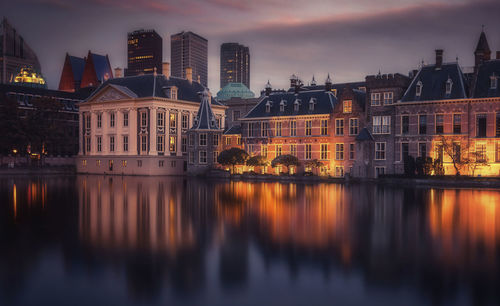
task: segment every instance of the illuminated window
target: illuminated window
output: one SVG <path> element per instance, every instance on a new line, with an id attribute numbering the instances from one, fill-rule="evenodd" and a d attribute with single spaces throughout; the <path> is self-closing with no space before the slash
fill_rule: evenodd
<path id="1" fill-rule="evenodd" d="M 384 105 L 389 105 L 393 104 L 393 92 L 384 92 Z"/>
<path id="2" fill-rule="evenodd" d="M 122 160 L 122 167 L 126 167 L 127 165 L 127 161 L 126 160 Z"/>
<path id="3" fill-rule="evenodd" d="M 268 135 L 268 122 L 262 122 L 261 127 L 261 136 L 263 137 L 267 137 Z"/>
<path id="4" fill-rule="evenodd" d="M 241 137 L 237 137 L 237 145 L 241 145 L 242 143 L 242 138 Z"/>
<path id="5" fill-rule="evenodd" d="M 321 122 L 321 135 L 325 136 L 326 135 L 328 134 L 328 120 L 326 119 L 322 119 Z"/>
<path id="6" fill-rule="evenodd" d="M 225 144 L 227 145 L 231 145 L 231 137 L 225 137 Z"/>
<path id="7" fill-rule="evenodd" d="M 345 100 L 343 103 L 343 113 L 352 113 L 352 100 Z"/>
<path id="8" fill-rule="evenodd" d="M 335 134 L 336 136 L 340 136 L 344 135 L 344 119 L 336 119 L 335 122 Z"/>
<path id="9" fill-rule="evenodd" d="M 294 120 L 293 119 L 290 123 L 290 136 L 296 136 L 296 130 L 297 122 Z"/>
<path id="10" fill-rule="evenodd" d="M 276 157 L 281 156 L 282 154 L 282 145 L 278 145 L 280 144 L 276 145 Z"/>
<path id="11" fill-rule="evenodd" d="M 338 177 L 343 177 L 344 175 L 344 167 L 342 166 L 335 166 L 335 176 Z"/>
<path id="12" fill-rule="evenodd" d="M 435 143 L 434 148 L 434 158 L 442 162 L 444 157 L 443 144 L 441 143 Z"/>
<path id="13" fill-rule="evenodd" d="M 206 133 L 203 133 L 199 134 L 199 145 L 202 146 L 206 146 L 207 144 L 207 135 Z"/>
<path id="14" fill-rule="evenodd" d="M 376 142 L 375 145 L 375 160 L 385 160 L 386 158 L 386 143 L 384 142 Z"/>
<path id="15" fill-rule="evenodd" d="M 290 154 L 294 156 L 297 156 L 297 148 L 296 144 L 291 144 L 290 147 Z"/>
<path id="16" fill-rule="evenodd" d="M 476 143 L 476 158 L 478 162 L 486 162 L 487 160 L 486 148 L 486 144 L 484 143 Z"/>
<path id="17" fill-rule="evenodd" d="M 278 121 L 277 123 L 276 121 L 276 135 L 274 136 L 282 136 L 282 122 Z"/>
<path id="18" fill-rule="evenodd" d="M 310 160 L 312 157 L 312 148 L 311 144 L 305 144 L 305 158 L 306 160 Z"/>
<path id="19" fill-rule="evenodd" d="M 495 158 L 496 162 L 500 162 L 500 141 L 497 141 L 496 144 L 496 155 L 495 153 L 496 159 Z"/>
<path id="20" fill-rule="evenodd" d="M 321 144 L 320 147 L 320 158 L 323 160 L 327 160 L 328 158 L 328 144 Z"/>
<path id="21" fill-rule="evenodd" d="M 312 120 L 306 120 L 305 135 L 307 136 L 311 136 L 312 134 Z"/>
<path id="22" fill-rule="evenodd" d="M 339 143 L 335 144 L 335 159 L 338 160 L 343 160 L 344 158 L 344 144 L 342 143 Z"/>
<path id="23" fill-rule="evenodd" d="M 96 160 L 96 166 L 100 167 L 101 163 L 101 160 Z"/>
<path id="24" fill-rule="evenodd" d="M 176 127 L 176 122 L 177 114 L 175 113 L 170 113 L 170 125 L 169 125 L 171 129 L 175 129 Z"/>
<path id="25" fill-rule="evenodd" d="M 175 153 L 176 151 L 176 145 L 177 143 L 176 136 L 169 136 L 169 150 L 171 153 Z"/>
<path id="26" fill-rule="evenodd" d="M 266 159 L 268 155 L 268 149 L 267 145 L 263 144 L 262 146 L 261 144 L 261 156 L 265 157 Z"/>
<path id="27" fill-rule="evenodd" d="M 496 137 L 500 137 L 500 112 L 497 112 L 496 115 Z"/>
<path id="28" fill-rule="evenodd" d="M 359 131 L 359 125 L 358 118 L 350 118 L 349 121 L 349 135 L 354 136 L 352 135 L 357 135 Z"/>
<path id="29" fill-rule="evenodd" d="M 381 94 L 379 93 L 372 93 L 371 96 L 371 105 L 374 106 L 379 106 L 381 101 Z"/>

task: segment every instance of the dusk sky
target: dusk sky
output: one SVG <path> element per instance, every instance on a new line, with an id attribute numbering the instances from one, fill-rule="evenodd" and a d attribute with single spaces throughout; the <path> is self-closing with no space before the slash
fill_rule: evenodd
<path id="1" fill-rule="evenodd" d="M 307 84 L 314 73 L 318 82 L 323 82 L 329 72 L 335 82 L 363 80 L 367 74 L 400 72 L 406 74 L 423 60 L 428 63 L 434 62 L 434 49 L 443 47 L 445 61 L 455 61 L 457 55 L 462 66 L 472 66 L 474 49 L 483 24 L 494 56 L 500 48 L 500 1 L 496 0 L 316 0 L 301 1 L 279 0 L 104 0 L 1 0 L 0 11 L 20 33 L 37 54 L 50 89 L 57 87 L 66 52 L 79 57 L 85 56 L 89 49 L 98 54 L 108 54 L 113 68 L 126 66 L 126 32 L 143 28 L 154 28 L 164 39 L 163 61 L 170 61 L 170 35 L 187 29 L 204 36 L 209 42 L 209 86 L 213 93 L 219 91 L 219 62 L 220 44 L 224 42 L 238 42 L 250 47 L 251 59 L 251 89 L 258 93 L 269 79 L 275 89 L 287 87 L 291 73 L 298 74 Z"/>

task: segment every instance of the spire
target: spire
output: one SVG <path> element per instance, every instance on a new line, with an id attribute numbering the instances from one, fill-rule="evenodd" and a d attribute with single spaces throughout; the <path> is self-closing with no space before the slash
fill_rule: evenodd
<path id="1" fill-rule="evenodd" d="M 215 117 L 211 108 L 211 95 L 207 87 L 204 91 L 199 93 L 201 100 L 200 106 L 197 115 L 194 120 L 194 123 L 192 129 L 197 130 L 218 130 L 219 128 L 217 125 Z"/>
<path id="2" fill-rule="evenodd" d="M 267 84 L 265 86 L 266 89 L 271 88 L 272 88 L 272 87 L 269 80 L 268 80 Z"/>
<path id="3" fill-rule="evenodd" d="M 332 81 L 330 77 L 330 75 L 328 72 L 327 79 L 325 80 L 325 84 L 332 84 Z"/>
<path id="4" fill-rule="evenodd" d="M 315 77 L 313 74 L 312 79 L 310 85 L 312 86 L 316 86 L 317 85 L 316 82 Z"/>
<path id="5" fill-rule="evenodd" d="M 491 51 L 487 40 L 486 35 L 484 31 L 484 24 L 482 30 L 475 52 L 475 53 L 479 52 L 483 52 L 483 54 L 490 53 L 491 53 Z"/>

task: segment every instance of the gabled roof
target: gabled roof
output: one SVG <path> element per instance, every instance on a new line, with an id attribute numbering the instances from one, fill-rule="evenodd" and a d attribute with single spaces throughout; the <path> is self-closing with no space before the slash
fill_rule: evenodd
<path id="1" fill-rule="evenodd" d="M 237 126 L 233 126 L 224 132 L 224 135 L 241 135 L 241 126 L 239 125 L 235 125 Z"/>
<path id="2" fill-rule="evenodd" d="M 444 64 L 439 68 L 436 69 L 436 65 L 428 65 L 421 68 L 406 91 L 400 102 L 428 101 L 454 99 L 462 99 L 467 98 L 468 87 L 465 77 L 457 63 L 447 63 L 449 64 Z M 446 83 L 449 78 L 452 82 L 452 89 L 450 94 L 446 94 Z M 420 96 L 416 96 L 416 88 L 419 81 L 422 85 L 422 91 Z"/>
<path id="3" fill-rule="evenodd" d="M 500 97 L 500 59 L 483 62 L 479 67 L 476 82 L 474 88 L 474 92 L 473 94 L 474 98 Z M 492 89 L 490 83 L 493 76 L 497 78 L 497 89 Z"/>
<path id="4" fill-rule="evenodd" d="M 94 67 L 96 74 L 98 80 L 102 81 L 113 76 L 109 61 L 107 56 L 100 55 L 92 53 L 88 55 L 91 56 Z M 106 76 L 107 73 L 107 78 Z"/>
<path id="5" fill-rule="evenodd" d="M 205 88 L 201 94 L 201 101 L 199 109 L 196 116 L 194 120 L 193 126 L 190 130 L 219 130 L 216 121 L 215 117 L 212 111 L 211 104 L 211 97 L 209 91 Z"/>
<path id="6" fill-rule="evenodd" d="M 369 130 L 365 127 L 360 132 L 356 137 L 355 139 L 358 141 L 371 141 L 375 139 L 373 137 Z"/>
<path id="7" fill-rule="evenodd" d="M 81 81 L 84 69 L 85 63 L 85 59 L 73 56 L 68 55 L 69 60 L 73 74 L 74 81 Z"/>
<path id="8" fill-rule="evenodd" d="M 167 98 L 166 88 L 174 86 L 177 87 L 177 96 L 179 100 L 194 102 L 200 103 L 198 93 L 204 91 L 205 87 L 196 81 L 190 82 L 185 79 L 173 77 L 167 78 L 163 75 L 146 74 L 146 75 L 133 76 L 109 79 L 97 88 L 93 93 L 91 97 L 95 96 L 98 93 L 105 87 L 110 84 L 120 86 L 122 90 L 125 88 L 139 98 L 152 97 Z M 222 105 L 216 100 L 212 98 L 212 103 L 215 105 Z"/>
<path id="9" fill-rule="evenodd" d="M 314 90 L 312 91 L 302 91 L 296 94 L 291 92 L 281 93 L 273 93 L 268 96 L 263 97 L 261 101 L 244 117 L 244 119 L 268 117 L 281 116 L 313 115 L 320 114 L 328 114 L 332 113 L 334 106 L 338 101 L 332 92 L 326 92 L 323 90 Z M 315 104 L 313 110 L 310 110 L 309 105 L 312 98 Z M 299 110 L 295 111 L 294 105 L 295 101 L 299 101 Z M 280 111 L 280 105 L 283 101 L 284 105 L 284 111 Z M 268 103 L 270 106 L 270 111 L 266 112 Z"/>

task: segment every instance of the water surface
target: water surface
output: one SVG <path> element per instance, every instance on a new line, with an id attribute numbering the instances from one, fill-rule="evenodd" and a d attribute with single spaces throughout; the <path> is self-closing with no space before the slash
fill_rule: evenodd
<path id="1" fill-rule="evenodd" d="M 500 192 L 492 190 L 401 188 L 373 185 L 299 184 L 224 182 L 177 178 L 81 176 L 43 176 L 39 177 L 4 177 L 0 179 L 0 305 L 385 305 L 497 305 L 500 301 Z"/>

